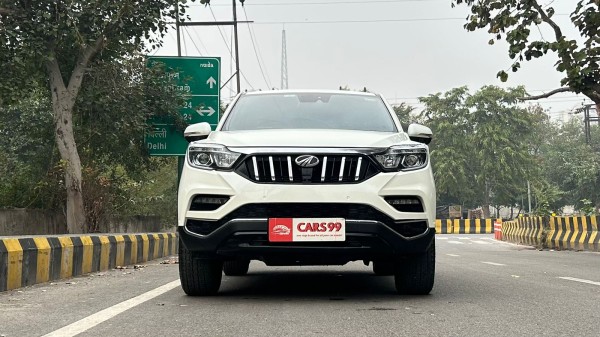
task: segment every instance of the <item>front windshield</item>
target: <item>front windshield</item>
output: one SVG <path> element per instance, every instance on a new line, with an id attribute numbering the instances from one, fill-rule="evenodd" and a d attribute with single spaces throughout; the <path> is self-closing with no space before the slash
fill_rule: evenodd
<path id="1" fill-rule="evenodd" d="M 341 93 L 272 93 L 274 94 L 244 95 L 237 101 L 223 127 L 223 131 L 274 129 L 330 129 L 353 130 L 388 132 L 398 132 L 388 109 L 379 96 Z"/>

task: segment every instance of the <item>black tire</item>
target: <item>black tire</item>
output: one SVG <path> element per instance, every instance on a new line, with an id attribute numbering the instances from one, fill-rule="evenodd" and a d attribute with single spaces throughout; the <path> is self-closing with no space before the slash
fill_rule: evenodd
<path id="1" fill-rule="evenodd" d="M 395 267 L 395 266 L 393 261 L 384 261 L 378 260 L 380 261 L 373 261 L 373 269 L 374 273 L 378 276 L 389 276 L 394 275 Z"/>
<path id="2" fill-rule="evenodd" d="M 194 258 L 194 256 L 190 251 L 186 249 L 181 241 L 179 244 L 179 272 L 182 287 L 185 293 L 190 296 L 207 296 L 216 295 L 220 287 L 222 276 L 222 270 L 223 262 L 216 259 L 204 259 Z"/>
<path id="3" fill-rule="evenodd" d="M 223 265 L 223 271 L 225 275 L 230 276 L 242 276 L 246 275 L 249 269 L 250 260 L 232 260 L 230 261 L 225 261 Z"/>
<path id="4" fill-rule="evenodd" d="M 435 242 L 432 242 L 430 248 L 423 254 L 408 256 L 404 259 L 397 262 L 397 267 L 395 275 L 395 283 L 396 289 L 399 294 L 416 295 L 425 295 L 430 293 L 434 285 L 435 267 Z"/>

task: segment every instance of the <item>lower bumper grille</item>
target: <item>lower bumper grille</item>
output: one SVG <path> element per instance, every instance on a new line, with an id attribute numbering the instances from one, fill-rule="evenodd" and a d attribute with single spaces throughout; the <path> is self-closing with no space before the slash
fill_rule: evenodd
<path id="1" fill-rule="evenodd" d="M 186 226 L 189 231 L 203 235 L 208 235 L 221 226 L 230 221 L 236 219 L 257 219 L 280 218 L 292 218 L 309 217 L 313 218 L 324 217 L 338 217 L 346 219 L 356 220 L 377 221 L 382 223 L 401 235 L 408 238 L 422 234 L 428 229 L 427 222 L 422 220 L 408 221 L 396 221 L 378 210 L 368 205 L 360 204 L 318 203 L 278 203 L 274 204 L 247 204 L 233 211 L 221 219 L 216 221 L 187 219 Z M 265 232 L 267 229 L 267 224 L 265 221 Z"/>

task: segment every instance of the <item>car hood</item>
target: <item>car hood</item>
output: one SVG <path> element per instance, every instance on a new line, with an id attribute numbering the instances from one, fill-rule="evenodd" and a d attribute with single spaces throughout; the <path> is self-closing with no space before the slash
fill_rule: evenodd
<path id="1" fill-rule="evenodd" d="M 319 129 L 304 129 L 302 130 L 262 130 L 240 131 L 218 131 L 212 132 L 204 142 L 217 143 L 233 148 L 254 147 L 303 147 L 318 148 L 322 147 L 335 148 L 383 148 L 402 143 L 413 143 L 405 133 L 398 133 L 367 131 L 343 130 Z"/>

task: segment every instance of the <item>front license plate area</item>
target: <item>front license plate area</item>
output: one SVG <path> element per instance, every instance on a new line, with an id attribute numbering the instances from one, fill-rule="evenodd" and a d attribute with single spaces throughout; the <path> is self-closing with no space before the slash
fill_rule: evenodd
<path id="1" fill-rule="evenodd" d="M 345 241 L 345 219 L 341 218 L 269 218 L 269 242 L 334 242 Z"/>

